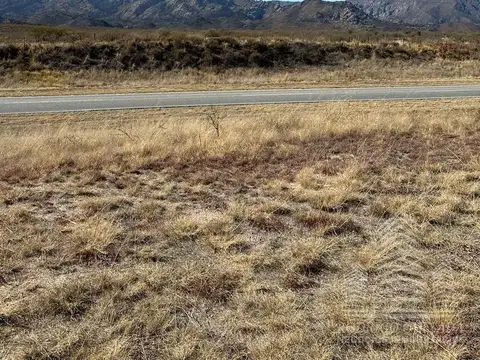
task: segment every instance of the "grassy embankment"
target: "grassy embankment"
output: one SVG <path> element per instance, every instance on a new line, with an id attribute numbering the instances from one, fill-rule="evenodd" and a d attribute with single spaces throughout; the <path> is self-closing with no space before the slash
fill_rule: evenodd
<path id="1" fill-rule="evenodd" d="M 478 83 L 480 75 L 480 45 L 477 33 L 395 32 L 361 31 L 352 32 L 330 31 L 216 31 L 76 29 L 3 25 L 0 29 L 0 94 L 11 95 L 98 92 L 116 92 L 170 90 L 194 90 L 285 87 L 356 86 L 425 84 Z"/>

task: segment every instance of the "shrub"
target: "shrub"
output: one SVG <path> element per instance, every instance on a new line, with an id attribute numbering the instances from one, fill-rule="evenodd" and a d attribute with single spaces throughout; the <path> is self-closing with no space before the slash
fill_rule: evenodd
<path id="1" fill-rule="evenodd" d="M 40 27 L 35 27 L 31 29 L 31 35 L 38 41 L 57 41 L 63 37 L 65 37 L 70 33 L 65 29 L 60 27 L 48 26 L 38 26 Z"/>
<path id="2" fill-rule="evenodd" d="M 108 43 L 88 42 L 75 42 L 64 44 L 58 43 L 54 45 L 38 44 L 25 45 L 15 44 L 0 45 L 0 69 L 12 68 L 29 70 L 53 69 L 57 70 L 92 69 L 116 69 L 133 71 L 140 69 L 159 69 L 166 70 L 188 68 L 214 68 L 218 70 L 242 67 L 271 68 L 278 67 L 313 66 L 325 66 L 344 65 L 353 60 L 369 59 L 373 56 L 384 59 L 428 61 L 437 58 L 459 60 L 476 59 L 480 58 L 480 47 L 474 44 L 440 44 L 431 48 L 417 48 L 386 41 L 375 45 L 336 43 L 323 43 L 282 41 L 250 40 L 242 42 L 230 37 L 213 37 L 204 39 L 198 38 L 180 38 L 156 41 L 138 40 L 113 41 Z M 59 38 L 66 34 L 63 28 L 39 27 L 34 29 L 39 38 Z"/>

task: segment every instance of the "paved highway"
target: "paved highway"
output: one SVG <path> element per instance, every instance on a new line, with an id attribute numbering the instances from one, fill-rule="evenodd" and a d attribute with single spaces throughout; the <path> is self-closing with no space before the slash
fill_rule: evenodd
<path id="1" fill-rule="evenodd" d="M 123 94 L 52 96 L 18 97 L 0 97 L 0 114 L 35 113 L 104 110 L 139 109 L 146 108 L 226 105 L 270 104 L 275 103 L 301 103 L 335 101 L 412 100 L 473 98 L 480 98 L 480 85 L 466 85 L 464 86 L 435 86 L 411 87 L 359 88 L 292 89 L 260 90 L 181 92 Z"/>

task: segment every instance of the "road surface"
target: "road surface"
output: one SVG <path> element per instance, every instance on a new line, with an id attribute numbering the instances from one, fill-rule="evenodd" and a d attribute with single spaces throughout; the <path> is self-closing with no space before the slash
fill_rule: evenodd
<path id="1" fill-rule="evenodd" d="M 336 101 L 413 100 L 475 98 L 480 98 L 480 85 L 466 85 L 464 86 L 434 86 L 412 87 L 360 88 L 291 89 L 222 91 L 145 93 L 127 94 L 109 94 L 87 95 L 52 96 L 16 97 L 0 97 L 0 114 L 7 114 L 107 110 L 136 109 L 164 107 L 176 107 L 222 105 L 276 104 L 285 103 L 302 103 Z"/>

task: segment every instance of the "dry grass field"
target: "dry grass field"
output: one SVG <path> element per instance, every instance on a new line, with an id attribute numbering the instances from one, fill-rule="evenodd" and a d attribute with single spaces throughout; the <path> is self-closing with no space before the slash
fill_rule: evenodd
<path id="1" fill-rule="evenodd" d="M 0 359 L 474 359 L 480 357 L 480 155 L 480 108 L 477 99 L 424 102 L 356 103 L 180 109 L 0 117 Z"/>

